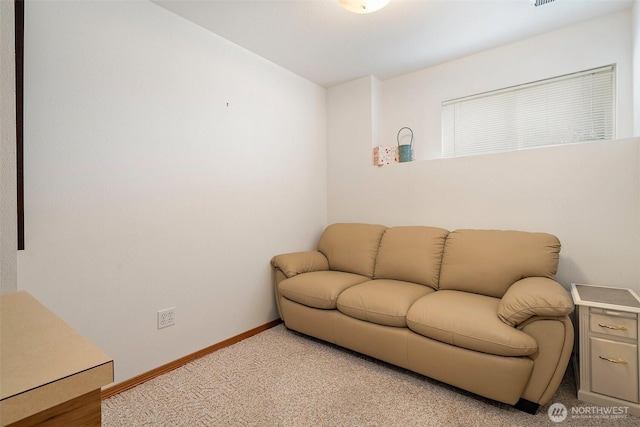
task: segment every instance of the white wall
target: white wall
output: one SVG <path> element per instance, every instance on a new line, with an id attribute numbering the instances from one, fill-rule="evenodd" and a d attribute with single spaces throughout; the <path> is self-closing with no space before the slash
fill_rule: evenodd
<path id="1" fill-rule="evenodd" d="M 414 147 L 417 159 L 441 158 L 441 103 L 446 100 L 503 88 L 615 63 L 617 67 L 617 138 L 628 138 L 633 136 L 633 100 L 631 11 L 628 10 L 524 40 L 382 82 L 381 89 L 381 140 L 388 144 L 396 144 L 396 134 L 402 126 L 410 126 L 415 133 Z"/>
<path id="2" fill-rule="evenodd" d="M 583 282 L 640 289 L 640 138 L 629 138 L 632 134 L 630 84 L 631 80 L 630 13 L 622 13 L 562 30 L 554 35 L 542 36 L 380 83 L 378 93 L 372 89 L 372 78 L 365 78 L 328 89 L 329 222 L 356 221 L 393 225 L 420 224 L 448 228 L 491 228 L 549 232 L 558 236 L 563 244 L 558 276 L 559 281 L 568 287 L 571 282 Z M 371 146 L 379 142 L 368 139 L 368 129 L 381 128 L 381 139 L 395 142 L 395 135 L 401 126 L 413 126 L 418 144 L 439 139 L 439 101 L 481 90 L 487 81 L 500 87 L 552 72 L 569 72 L 613 62 L 618 62 L 618 134 L 628 138 L 612 142 L 598 142 L 454 159 L 433 159 L 376 168 L 371 165 Z M 581 34 L 591 43 L 585 32 L 601 30 L 612 32 L 605 38 L 614 44 L 582 46 L 592 57 L 574 51 Z M 367 116 L 370 100 L 380 100 L 381 117 Z M 527 53 L 537 53 L 521 68 L 516 62 L 526 60 Z M 508 62 L 509 55 L 518 52 L 518 45 L 524 52 Z M 515 76 L 499 70 L 509 66 Z M 427 157 L 435 156 L 434 148 Z M 348 111 L 361 113 L 347 115 Z"/>
<path id="3" fill-rule="evenodd" d="M 17 288 L 17 224 L 16 201 L 17 194 L 16 171 L 16 135 L 15 78 L 14 1 L 0 1 L 0 294 L 15 292 Z"/>
<path id="4" fill-rule="evenodd" d="M 367 170 L 372 163 L 371 150 L 370 144 L 375 134 L 374 113 L 376 109 L 374 95 L 374 87 L 376 80 L 370 76 L 350 83 L 329 89 L 327 96 L 327 139 L 332 142 L 328 145 L 327 153 L 330 170 L 328 177 L 328 189 L 340 189 L 329 193 L 328 204 L 328 212 L 342 212 L 352 206 L 357 208 L 366 202 L 369 195 L 368 191 L 362 193 L 350 190 L 363 188 L 367 182 L 361 180 L 362 174 L 355 171 Z M 357 216 L 358 212 L 352 212 L 352 216 Z M 365 199 L 360 200 L 360 196 L 364 195 Z M 351 169 L 355 173 L 348 173 Z M 332 173 L 337 170 L 341 173 Z"/>
<path id="5" fill-rule="evenodd" d="M 25 196 L 26 250 L 18 254 L 19 288 L 32 294 L 115 359 L 116 383 L 278 318 L 270 282 L 270 258 L 278 253 L 311 248 L 326 223 L 326 119 L 325 90 L 148 2 L 59 2 L 26 2 L 25 103 Z M 156 330 L 156 311 L 175 305 L 177 326 Z"/>

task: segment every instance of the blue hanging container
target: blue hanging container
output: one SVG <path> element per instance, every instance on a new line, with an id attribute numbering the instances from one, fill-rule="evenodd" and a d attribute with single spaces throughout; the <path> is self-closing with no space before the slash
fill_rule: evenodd
<path id="1" fill-rule="evenodd" d="M 399 130 L 397 137 L 398 144 L 399 162 L 410 162 L 412 159 L 412 151 L 413 131 L 408 127 L 404 127 Z M 409 144 L 405 145 L 400 145 L 400 133 L 405 129 L 409 130 L 411 136 Z"/>

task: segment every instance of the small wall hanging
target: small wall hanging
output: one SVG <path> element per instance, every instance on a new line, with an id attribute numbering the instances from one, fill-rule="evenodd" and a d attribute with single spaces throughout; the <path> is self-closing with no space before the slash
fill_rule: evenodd
<path id="1" fill-rule="evenodd" d="M 409 162 L 413 160 L 413 149 L 412 145 L 413 137 L 413 131 L 408 127 L 404 127 L 399 130 L 397 137 L 398 147 L 398 152 L 399 162 Z M 409 144 L 400 145 L 400 136 L 401 132 L 406 129 L 410 132 L 410 139 Z"/>
<path id="2" fill-rule="evenodd" d="M 373 160 L 374 166 L 382 166 L 391 164 L 399 162 L 398 151 L 398 146 L 378 146 L 373 149 Z"/>

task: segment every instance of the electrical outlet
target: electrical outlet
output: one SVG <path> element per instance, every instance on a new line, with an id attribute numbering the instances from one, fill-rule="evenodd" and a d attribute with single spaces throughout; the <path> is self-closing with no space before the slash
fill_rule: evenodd
<path id="1" fill-rule="evenodd" d="M 161 310 L 157 312 L 157 316 L 158 330 L 175 324 L 175 306 L 167 309 Z"/>

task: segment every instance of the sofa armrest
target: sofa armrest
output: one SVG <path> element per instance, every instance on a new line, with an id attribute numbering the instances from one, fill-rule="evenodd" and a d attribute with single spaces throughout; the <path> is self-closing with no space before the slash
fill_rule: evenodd
<path id="1" fill-rule="evenodd" d="M 573 310 L 573 304 L 567 291 L 557 282 L 551 279 L 542 277 L 529 277 L 518 281 L 511 285 L 500 301 L 498 308 L 498 316 L 505 323 L 511 326 L 516 326 L 533 316 L 559 317 L 567 315 Z"/>
<path id="2" fill-rule="evenodd" d="M 292 277 L 298 274 L 316 271 L 329 270 L 329 264 L 327 258 L 321 253 L 317 251 L 308 251 L 306 252 L 300 252 L 277 255 L 272 258 L 271 263 L 273 267 L 282 271 L 287 278 Z"/>

